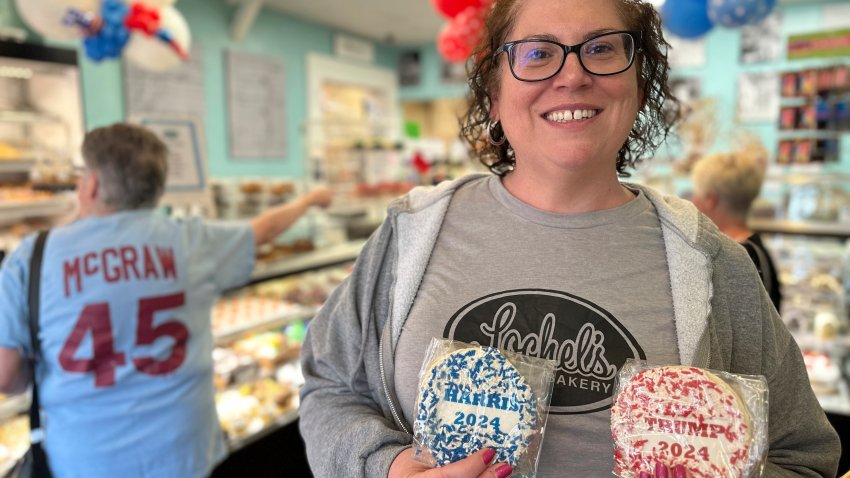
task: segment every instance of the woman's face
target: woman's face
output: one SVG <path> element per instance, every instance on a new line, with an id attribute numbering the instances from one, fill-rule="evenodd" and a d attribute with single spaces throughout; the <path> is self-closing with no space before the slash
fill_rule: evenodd
<path id="1" fill-rule="evenodd" d="M 499 85 L 493 101 L 492 115 L 494 120 L 499 120 L 516 154 L 518 172 L 532 168 L 541 174 L 557 174 L 562 170 L 601 174 L 615 174 L 617 154 L 633 125 L 641 102 L 635 64 L 624 72 L 610 76 L 594 76 L 582 69 L 575 52 L 570 52 L 560 73 L 547 80 L 538 82 L 522 82 L 512 77 L 507 54 L 499 56 Z M 509 33 L 506 41 L 534 38 L 552 39 L 567 45 L 574 45 L 600 33 L 628 29 L 615 8 L 615 0 L 522 0 L 514 28 Z M 591 117 L 577 120 L 565 120 L 565 113 L 589 109 Z"/>

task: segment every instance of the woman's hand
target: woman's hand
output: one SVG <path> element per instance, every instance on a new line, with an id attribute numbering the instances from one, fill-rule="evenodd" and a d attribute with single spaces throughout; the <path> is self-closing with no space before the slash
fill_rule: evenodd
<path id="1" fill-rule="evenodd" d="M 437 468 L 433 468 L 414 459 L 413 450 L 409 448 L 398 455 L 390 467 L 388 478 L 507 478 L 513 471 L 509 464 L 491 464 L 495 456 L 495 451 L 489 447 L 475 453 L 462 460 Z"/>
<path id="2" fill-rule="evenodd" d="M 687 478 L 687 473 L 685 467 L 681 464 L 673 466 L 672 473 L 666 465 L 660 462 L 657 462 L 655 467 L 654 474 L 644 471 L 640 472 L 639 478 L 671 478 Z"/>

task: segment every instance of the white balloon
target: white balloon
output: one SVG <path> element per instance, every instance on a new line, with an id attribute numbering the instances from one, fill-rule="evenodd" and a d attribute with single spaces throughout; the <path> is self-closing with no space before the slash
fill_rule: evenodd
<path id="1" fill-rule="evenodd" d="M 123 51 L 128 60 L 142 68 L 154 71 L 163 71 L 173 68 L 181 63 L 182 59 L 169 44 L 153 36 L 149 36 L 139 31 L 133 31 L 130 39 Z M 172 6 L 166 6 L 160 10 L 160 28 L 167 30 L 184 52 L 188 53 L 191 45 L 191 37 L 188 25 L 183 15 Z"/>
<path id="2" fill-rule="evenodd" d="M 64 25 L 63 19 L 67 12 L 72 7 L 84 12 L 99 13 L 100 0 L 15 0 L 15 5 L 20 16 L 29 28 L 47 38 L 65 40 L 79 38 L 83 36 L 79 27 L 74 25 Z"/>
<path id="3" fill-rule="evenodd" d="M 146 6 L 153 8 L 161 8 L 173 5 L 177 0 L 140 0 L 140 2 Z"/>

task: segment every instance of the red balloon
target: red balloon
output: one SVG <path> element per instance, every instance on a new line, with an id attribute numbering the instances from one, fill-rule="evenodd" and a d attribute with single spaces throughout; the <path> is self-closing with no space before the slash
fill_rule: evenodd
<path id="1" fill-rule="evenodd" d="M 467 7 L 444 26 L 437 38 L 437 48 L 442 57 L 450 62 L 465 62 L 472 52 L 483 34 L 484 26 L 485 9 L 478 7 Z"/>
<path id="2" fill-rule="evenodd" d="M 485 3 L 492 3 L 487 0 L 432 0 L 432 4 L 436 11 L 447 18 L 451 19 L 457 16 L 461 12 L 470 7 L 481 7 Z"/>
<path id="3" fill-rule="evenodd" d="M 438 35 L 437 40 L 437 48 L 440 54 L 446 61 L 453 62 L 463 62 L 470 55 L 471 51 L 465 46 L 460 38 L 452 29 L 452 24 L 446 23 Z"/>

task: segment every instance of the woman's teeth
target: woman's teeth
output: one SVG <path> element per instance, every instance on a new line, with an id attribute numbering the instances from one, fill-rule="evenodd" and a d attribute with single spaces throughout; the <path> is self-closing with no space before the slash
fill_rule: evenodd
<path id="1" fill-rule="evenodd" d="M 597 114 L 597 110 L 585 109 L 586 110 L 562 111 L 549 113 L 545 115 L 545 118 L 550 121 L 559 122 L 564 122 L 580 120 L 590 118 Z"/>

